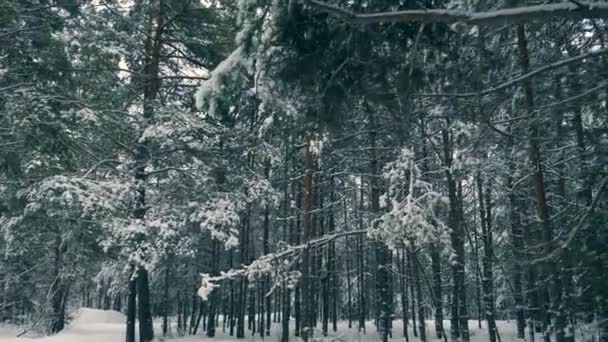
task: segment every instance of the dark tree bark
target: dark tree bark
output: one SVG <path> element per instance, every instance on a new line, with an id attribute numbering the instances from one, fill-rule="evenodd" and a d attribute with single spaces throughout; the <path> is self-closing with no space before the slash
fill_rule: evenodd
<path id="1" fill-rule="evenodd" d="M 283 175 L 285 179 L 283 190 L 282 219 L 283 217 L 283 241 L 295 244 L 296 242 L 294 235 L 294 220 L 288 218 L 295 212 L 291 209 L 289 187 L 290 189 L 289 172 L 289 159 L 290 139 L 286 139 L 284 158 L 284 170 Z M 280 342 L 289 342 L 289 325 L 291 313 L 290 311 L 291 307 L 291 290 L 287 285 L 287 281 L 282 281 L 282 299 L 281 297 L 282 306 L 281 333 Z"/>
<path id="2" fill-rule="evenodd" d="M 196 321 L 195 322 L 194 326 L 192 329 L 192 335 L 196 335 L 197 333 L 202 320 L 205 315 L 205 309 L 206 303 L 203 301 L 199 299 L 199 303 L 200 302 Z"/>
<path id="3" fill-rule="evenodd" d="M 159 70 L 163 31 L 164 31 L 163 1 L 159 0 L 151 11 L 151 19 L 147 28 L 147 33 L 144 45 L 144 61 L 143 72 L 141 76 L 141 83 L 143 90 L 143 116 L 145 121 L 144 125 L 150 124 L 154 116 L 154 104 L 160 87 Z M 137 310 L 139 323 L 140 341 L 146 342 L 154 340 L 154 334 L 150 300 L 148 272 L 142 267 L 136 266 L 137 286 L 138 306 Z M 145 140 L 137 146 L 135 153 L 136 164 L 134 177 L 137 185 L 137 198 L 133 218 L 140 220 L 145 220 L 146 206 L 146 184 L 147 178 L 145 170 L 150 161 L 149 149 Z M 131 335 L 127 334 L 127 342 L 135 342 L 128 339 Z"/>
<path id="4" fill-rule="evenodd" d="M 346 254 L 345 259 L 345 272 L 347 284 L 347 304 L 346 313 L 348 321 L 348 329 L 352 328 L 353 316 L 353 302 L 352 297 L 353 291 L 351 279 L 351 273 L 352 269 L 351 264 L 352 260 L 351 256 L 352 254 L 351 243 L 350 239 L 346 236 L 345 243 Z M 343 215 L 344 225 L 349 228 L 348 218 L 347 201 L 344 197 L 343 204 Z M 356 191 L 353 195 L 356 197 Z M 354 201 L 356 208 L 356 199 Z"/>
<path id="5" fill-rule="evenodd" d="M 410 308 L 412 319 L 412 328 L 414 337 L 418 337 L 418 330 L 416 322 L 417 322 L 416 307 L 416 295 L 415 280 L 413 271 L 413 267 L 410 248 L 408 248 L 406 252 L 407 256 L 407 263 L 406 267 L 407 275 L 407 285 L 409 285 L 410 299 Z"/>
<path id="6" fill-rule="evenodd" d="M 400 277 L 399 277 L 402 311 L 403 331 L 405 339 L 405 342 L 409 342 L 408 321 L 409 317 L 408 313 L 409 307 L 408 301 L 407 284 L 406 280 L 407 278 L 407 267 L 406 254 L 405 250 L 402 250 L 400 260 L 398 260 L 399 266 Z"/>
<path id="7" fill-rule="evenodd" d="M 452 268 L 453 279 L 452 300 L 451 335 L 454 340 L 458 338 L 465 342 L 469 342 L 468 318 L 466 297 L 465 278 L 464 231 L 460 217 L 459 202 L 457 194 L 456 183 L 451 172 L 452 162 L 452 148 L 450 139 L 450 135 L 447 128 L 442 131 L 444 159 L 444 164 L 448 188 L 449 208 L 449 226 L 451 229 L 451 239 L 452 247 L 455 253 L 455 258 Z M 445 125 L 449 126 L 449 122 Z"/>
<path id="8" fill-rule="evenodd" d="M 516 197 L 516 194 L 513 188 L 509 194 L 509 201 L 510 233 L 510 237 L 513 248 L 513 254 L 514 264 L 512 273 L 513 275 L 513 291 L 515 306 L 517 333 L 518 339 L 525 339 L 525 317 L 524 308 L 525 308 L 523 292 L 522 252 L 524 247 L 523 238 L 523 229 L 518 211 L 520 207 L 519 202 Z M 511 189 L 513 182 L 512 178 L 513 170 L 507 178 L 507 188 Z M 511 169 L 513 167 L 511 162 Z"/>
<path id="9" fill-rule="evenodd" d="M 137 283 L 137 287 L 138 305 L 137 310 L 138 314 L 140 341 L 143 342 L 151 341 L 154 339 L 153 322 L 151 313 L 148 271 L 141 267 L 138 272 L 136 283 Z"/>
<path id="10" fill-rule="evenodd" d="M 313 335 L 313 307 L 309 300 L 314 296 L 311 286 L 311 250 L 308 244 L 311 238 L 313 221 L 312 223 L 313 195 L 313 153 L 311 143 L 311 137 L 309 133 L 306 138 L 304 162 L 304 203 L 303 242 L 308 245 L 304 250 L 302 260 L 302 278 L 301 282 L 302 292 L 302 298 L 307 299 L 303 304 L 301 335 L 305 342 L 311 339 Z"/>
<path id="11" fill-rule="evenodd" d="M 191 301 L 191 305 L 190 320 L 189 329 L 188 333 L 191 335 L 194 335 L 194 330 L 196 326 L 197 321 L 197 317 L 199 310 L 199 304 L 200 298 L 196 292 L 196 288 L 193 294 L 192 293 Z"/>
<path id="12" fill-rule="evenodd" d="M 374 248 L 377 266 L 376 269 L 376 310 L 379 312 L 377 316 L 379 320 L 378 325 L 380 335 L 382 342 L 387 342 L 390 332 L 391 301 L 390 284 L 391 280 L 389 270 L 391 264 L 388 249 L 382 242 L 376 241 Z M 372 213 L 376 215 L 380 215 L 380 207 L 379 198 L 380 194 L 379 175 L 379 161 L 377 155 L 377 127 L 375 126 L 374 115 L 370 113 L 369 116 L 371 132 L 369 133 L 371 154 L 370 169 L 371 176 L 370 179 L 370 208 Z M 377 225 L 378 221 L 374 219 L 374 224 Z"/>
<path id="13" fill-rule="evenodd" d="M 245 313 L 248 285 L 247 277 L 242 277 L 239 281 L 238 302 L 236 305 L 237 326 L 236 331 L 236 338 L 245 338 Z M 241 257 L 239 261 L 241 265 L 245 265 L 248 260 L 247 252 L 249 243 L 248 238 L 249 235 L 248 230 L 251 211 L 251 204 L 247 204 L 245 216 L 241 225 L 239 234 L 240 250 L 239 256 Z"/>
<path id="14" fill-rule="evenodd" d="M 338 289 L 338 280 L 336 264 L 336 250 L 335 241 L 331 241 L 329 247 L 329 257 L 328 255 L 331 301 L 332 329 L 336 333 L 338 329 L 338 300 L 339 296 Z M 333 210 L 335 202 L 334 185 L 333 176 L 330 180 L 330 186 L 331 190 L 330 197 L 329 222 L 328 231 L 330 235 L 335 232 L 335 223 L 334 210 Z"/>
<path id="15" fill-rule="evenodd" d="M 483 286 L 484 298 L 485 316 L 487 321 L 489 338 L 490 342 L 497 342 L 497 329 L 495 319 L 495 313 L 493 291 L 493 274 L 492 270 L 493 250 L 493 242 L 491 225 L 492 221 L 491 212 L 491 191 L 488 187 L 485 194 L 486 200 L 484 201 L 483 181 L 481 175 L 477 174 L 477 179 L 478 201 L 482 233 L 481 237 L 484 249 L 483 263 L 483 277 L 482 282 Z"/>
<path id="16" fill-rule="evenodd" d="M 207 337 L 214 337 L 216 333 L 216 326 L 215 321 L 217 313 L 219 307 L 218 302 L 220 298 L 220 292 L 213 290 L 209 295 L 207 307 L 208 319 L 206 330 Z M 215 276 L 219 275 L 219 242 L 216 240 L 212 240 L 211 245 L 211 274 Z"/>
<path id="17" fill-rule="evenodd" d="M 302 321 L 301 298 L 301 284 L 299 283 L 295 285 L 294 302 L 294 309 L 295 331 L 295 337 L 301 337 Z M 302 206 L 302 202 L 301 183 L 297 181 L 297 191 L 293 191 L 296 198 L 297 214 L 296 212 L 296 229 L 294 233 L 294 239 L 298 245 L 301 243 L 302 231 L 300 215 L 298 213 L 301 212 Z"/>
<path id="18" fill-rule="evenodd" d="M 534 112 L 534 92 L 530 80 L 523 80 L 522 86 L 524 93 L 524 104 L 530 120 L 529 131 L 529 157 L 533 170 L 533 178 L 536 209 L 542 231 L 542 238 L 545 246 L 544 251 L 548 256 L 554 250 L 553 229 L 550 220 L 549 206 L 547 201 L 543 165 L 543 157 L 539 139 L 538 118 Z M 541 266 L 541 275 L 551 288 L 551 294 L 547 288 L 542 288 L 543 306 L 543 329 L 545 342 L 550 342 L 549 331 L 548 327 L 551 323 L 551 311 L 557 313 L 558 318 L 561 316 L 560 307 L 562 292 L 562 285 L 558 270 L 557 263 L 552 257 Z M 530 63 L 525 29 L 522 23 L 517 28 L 517 38 L 519 62 L 523 72 L 528 72 L 530 68 Z M 556 342 L 563 342 L 565 336 L 564 325 L 562 319 L 556 319 L 555 326 Z"/>
<path id="19" fill-rule="evenodd" d="M 229 336 L 234 336 L 235 321 L 235 315 L 237 311 L 235 307 L 236 303 L 235 289 L 235 280 L 231 279 L 229 281 L 229 311 L 228 315 L 229 323 Z M 232 269 L 234 262 L 234 253 L 232 249 L 229 252 L 229 268 Z"/>
<path id="20" fill-rule="evenodd" d="M 136 309 L 136 297 L 137 293 L 136 280 L 132 277 L 131 277 L 128 288 L 127 303 L 127 307 L 126 338 L 126 342 L 135 342 L 135 331 Z"/>
<path id="21" fill-rule="evenodd" d="M 267 276 L 262 286 L 262 295 L 265 299 L 265 302 L 260 299 L 262 310 L 262 314 L 260 317 L 260 336 L 264 337 L 264 327 L 266 336 L 270 336 L 271 318 L 272 309 L 271 304 L 272 304 L 271 300 L 272 296 L 268 293 L 270 290 L 270 276 Z M 263 252 L 265 256 L 270 253 L 270 206 L 267 202 L 264 209 L 263 234 Z M 270 173 L 271 161 L 268 157 L 265 162 L 265 167 L 264 174 L 266 179 L 270 182 Z M 264 308 L 266 312 L 265 323 L 264 322 Z"/>
<path id="22" fill-rule="evenodd" d="M 475 264 L 475 280 L 476 300 L 477 314 L 478 328 L 482 330 L 483 308 L 482 304 L 481 285 L 481 269 L 479 261 L 480 250 L 479 245 L 479 235 L 477 227 L 474 227 L 473 231 L 474 239 L 474 247 L 473 256 Z"/>
<path id="23" fill-rule="evenodd" d="M 422 284 L 421 275 L 419 261 L 417 257 L 417 252 L 412 252 L 409 256 L 412 260 L 413 281 L 416 289 L 416 304 L 418 313 L 419 335 L 422 342 L 427 342 L 426 334 L 426 330 L 424 308 L 422 304 L 422 289 L 421 282 Z"/>
<path id="24" fill-rule="evenodd" d="M 50 289 L 51 299 L 52 314 L 50 326 L 50 333 L 57 333 L 64 329 L 65 325 L 65 313 L 68 290 L 68 286 L 62 278 L 62 274 L 64 265 L 64 255 L 67 250 L 67 245 L 65 245 L 60 237 L 57 237 L 55 241 L 55 256 L 53 266 L 54 279 Z"/>
<path id="25" fill-rule="evenodd" d="M 441 265 L 441 261 L 439 249 L 436 245 L 431 245 L 431 265 L 433 285 L 433 302 L 435 309 L 435 330 L 437 339 L 442 339 L 444 334 L 443 319 L 443 295 L 442 288 Z"/>
<path id="26" fill-rule="evenodd" d="M 366 252 L 364 249 L 364 242 L 363 237 L 359 235 L 357 238 L 357 260 L 358 280 L 359 310 L 359 321 L 358 328 L 360 332 L 362 329 L 365 334 L 366 330 L 366 323 L 365 321 L 367 316 L 366 297 L 366 288 L 365 273 L 364 269 L 365 265 L 365 260 L 364 255 Z M 363 184 L 361 184 L 360 191 L 360 198 L 358 214 L 360 219 L 358 223 L 360 231 L 363 227 L 363 222 L 364 196 Z"/>
<path id="27" fill-rule="evenodd" d="M 169 269 L 168 265 L 165 269 L 164 274 L 164 281 L 163 304 L 163 317 L 162 330 L 163 336 L 166 336 L 168 330 L 169 302 Z"/>

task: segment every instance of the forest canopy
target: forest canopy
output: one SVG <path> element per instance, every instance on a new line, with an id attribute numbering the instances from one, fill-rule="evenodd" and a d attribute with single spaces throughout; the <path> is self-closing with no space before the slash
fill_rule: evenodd
<path id="1" fill-rule="evenodd" d="M 23 336 L 34 332 L 68 338 L 70 327 L 90 324 L 82 315 L 100 318 L 87 308 L 119 311 L 108 316 L 120 320 L 121 340 L 178 341 L 185 335 L 241 339 L 257 335 L 282 341 L 330 338 L 382 340 L 473 342 L 515 340 L 554 342 L 608 342 L 608 5 L 607 1 L 437 0 L 0 0 L 0 316 L 3 322 Z"/>

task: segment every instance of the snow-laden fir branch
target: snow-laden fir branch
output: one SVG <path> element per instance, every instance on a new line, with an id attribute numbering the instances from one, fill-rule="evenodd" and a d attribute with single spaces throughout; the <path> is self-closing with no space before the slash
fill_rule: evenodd
<path id="1" fill-rule="evenodd" d="M 496 25 L 511 24 L 534 21 L 546 21 L 556 18 L 572 18 L 576 19 L 587 18 L 608 18 L 608 3 L 602 3 L 582 2 L 577 4 L 572 2 L 565 2 L 512 8 L 483 12 L 472 12 L 460 10 L 434 9 L 408 10 L 360 14 L 319 0 L 304 0 L 304 3 L 309 5 L 313 8 L 354 24 L 363 24 L 406 22 L 431 23 L 463 23 L 473 25 Z"/>
<path id="2" fill-rule="evenodd" d="M 220 282 L 241 277 L 246 277 L 251 280 L 257 278 L 262 275 L 269 274 L 276 269 L 272 266 L 288 257 L 296 256 L 305 249 L 316 248 L 327 244 L 339 238 L 348 236 L 368 233 L 367 229 L 360 230 L 344 231 L 325 235 L 311 240 L 306 243 L 294 246 L 290 246 L 279 252 L 267 254 L 260 257 L 249 264 L 239 269 L 232 269 L 226 272 L 222 272 L 219 276 L 211 276 L 208 274 L 201 274 L 202 279 L 201 286 L 198 291 L 199 296 L 204 300 L 207 300 L 209 294 L 214 288 L 218 287 Z"/>

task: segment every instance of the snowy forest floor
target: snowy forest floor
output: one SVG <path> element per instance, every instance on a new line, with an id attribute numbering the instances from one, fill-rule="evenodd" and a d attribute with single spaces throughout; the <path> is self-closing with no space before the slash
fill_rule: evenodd
<path id="1" fill-rule="evenodd" d="M 121 342 L 125 340 L 125 316 L 118 312 L 82 308 L 75 313 L 73 321 L 67 326 L 65 330 L 54 336 L 40 336 L 33 333 L 29 333 L 17 339 L 16 335 L 24 329 L 16 326 L 0 325 L 0 342 Z M 338 332 L 329 331 L 329 337 L 323 337 L 321 331 L 315 332 L 315 341 L 353 341 L 366 342 L 379 341 L 379 337 L 372 322 L 367 322 L 367 334 L 359 333 L 355 321 L 352 328 L 348 328 L 348 322 L 342 321 L 338 323 Z M 234 337 L 222 332 L 221 321 L 215 338 L 207 338 L 202 331 L 199 335 L 192 336 L 157 338 L 157 341 L 176 342 L 189 342 L 212 341 L 216 342 L 229 341 L 239 341 Z M 515 321 L 497 321 L 501 342 L 517 341 L 515 326 Z M 471 336 L 471 342 L 487 342 L 489 339 L 485 328 L 479 329 L 477 321 L 470 320 L 469 325 Z M 263 339 L 257 335 L 253 337 L 248 330 L 246 338 L 240 341 L 265 341 L 278 342 L 280 337 L 280 324 L 274 323 L 271 335 Z M 394 320 L 393 325 L 393 335 L 390 341 L 404 341 L 402 320 Z M 577 331 L 577 341 L 594 341 L 593 329 L 585 329 L 585 331 Z M 435 338 L 433 321 L 427 321 L 427 331 L 428 341 L 444 341 Z M 410 342 L 420 342 L 419 338 L 413 337 L 411 325 L 408 326 Z M 155 328 L 157 336 L 162 336 L 160 329 L 160 322 L 156 322 Z M 450 321 L 444 321 L 445 329 L 449 331 Z M 297 341 L 293 335 L 289 341 Z"/>

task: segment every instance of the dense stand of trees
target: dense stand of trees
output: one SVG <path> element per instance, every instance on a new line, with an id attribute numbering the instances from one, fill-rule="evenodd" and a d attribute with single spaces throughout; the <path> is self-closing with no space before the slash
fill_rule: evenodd
<path id="1" fill-rule="evenodd" d="M 204 1 L 178 0 L 84 1 L 0 1 L 0 251 L 0 316 L 5 321 L 53 333 L 63 330 L 73 309 L 82 306 L 125 311 L 127 342 L 135 341 L 136 320 L 142 342 L 154 339 L 153 317 L 162 317 L 162 334 L 216 334 L 219 329 L 239 339 L 252 334 L 267 336 L 278 330 L 283 342 L 295 335 L 305 340 L 337 331 L 339 320 L 365 334 L 374 328 L 385 342 L 393 335 L 393 321 L 403 320 L 405 339 L 470 341 L 469 320 L 477 320 L 493 342 L 501 341 L 497 320 L 513 319 L 520 339 L 573 342 L 585 328 L 602 341 L 608 341 L 608 189 L 608 124 L 607 3 L 566 2 L 533 6 L 525 1 L 332 1 Z"/>

